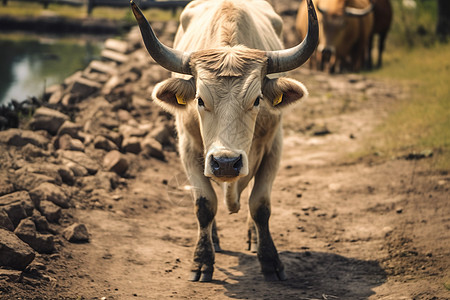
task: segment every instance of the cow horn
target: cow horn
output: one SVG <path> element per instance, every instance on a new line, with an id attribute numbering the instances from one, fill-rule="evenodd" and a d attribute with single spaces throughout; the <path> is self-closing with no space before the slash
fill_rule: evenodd
<path id="1" fill-rule="evenodd" d="M 372 12 L 374 7 L 373 0 L 370 0 L 370 5 L 366 8 L 360 9 L 362 8 L 349 7 L 345 7 L 345 14 L 348 16 L 361 17 L 365 16 L 371 12 Z"/>
<path id="2" fill-rule="evenodd" d="M 159 41 L 147 20 L 137 5 L 131 0 L 130 3 L 133 13 L 138 23 L 143 39 L 145 45 L 149 53 L 154 60 L 163 67 L 170 71 L 185 74 L 192 75 L 189 63 L 190 59 L 190 53 L 177 50 L 166 46 Z"/>
<path id="3" fill-rule="evenodd" d="M 307 0 L 308 18 L 308 31 L 306 36 L 300 44 L 294 47 L 288 49 L 272 51 L 267 51 L 266 55 L 268 59 L 267 74 L 285 72 L 298 68 L 306 62 L 316 49 L 318 42 L 319 32 L 318 21 L 312 0 Z"/>

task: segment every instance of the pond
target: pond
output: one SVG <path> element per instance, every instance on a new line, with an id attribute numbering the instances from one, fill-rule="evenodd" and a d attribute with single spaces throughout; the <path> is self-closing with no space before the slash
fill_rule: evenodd
<path id="1" fill-rule="evenodd" d="M 92 59 L 99 59 L 103 43 L 106 37 L 87 37 L 83 36 L 73 37 L 65 37 L 9 34 L 7 35 L 0 35 L 0 105 L 8 103 L 13 99 L 20 102 L 32 96 L 41 97 L 46 86 L 62 83 L 65 78 L 77 71 L 85 68 Z"/>

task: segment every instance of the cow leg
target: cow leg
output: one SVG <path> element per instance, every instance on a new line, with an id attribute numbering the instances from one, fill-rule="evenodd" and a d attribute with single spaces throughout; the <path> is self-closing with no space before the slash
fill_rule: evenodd
<path id="1" fill-rule="evenodd" d="M 271 150 L 265 155 L 255 176 L 255 183 L 249 201 L 249 208 L 251 216 L 256 226 L 256 231 L 258 240 L 257 249 L 257 254 L 265 280 L 269 281 L 282 280 L 286 280 L 287 278 L 284 270 L 284 266 L 279 257 L 271 236 L 269 229 L 269 219 L 271 211 L 270 204 L 270 195 L 273 183 L 279 163 L 282 142 L 281 137 L 281 132 L 279 132 L 276 137 Z"/>
<path id="2" fill-rule="evenodd" d="M 378 54 L 378 58 L 377 67 L 380 68 L 381 68 L 382 64 L 382 56 L 385 46 L 385 42 L 387 35 L 387 31 L 379 34 Z"/>
<path id="3" fill-rule="evenodd" d="M 214 219 L 212 226 L 212 237 L 213 245 L 215 252 L 222 252 L 222 250 L 220 246 L 220 242 L 217 231 L 216 221 Z"/>
<path id="4" fill-rule="evenodd" d="M 247 219 L 248 231 L 248 237 L 247 242 L 248 246 L 248 250 L 252 252 L 252 253 L 256 253 L 257 251 L 257 234 L 255 224 L 251 216 L 250 211 Z"/>
<path id="5" fill-rule="evenodd" d="M 197 158 L 203 155 L 195 152 L 187 146 L 186 138 L 182 135 L 180 137 L 180 155 L 185 168 L 186 174 L 188 174 L 190 183 L 193 188 L 194 204 L 194 210 L 197 218 L 198 226 L 198 238 L 194 252 L 194 257 L 189 280 L 192 281 L 211 281 L 213 276 L 215 255 L 213 244 L 213 240 L 212 233 L 214 225 L 214 219 L 217 209 L 217 198 L 210 181 L 203 174 L 203 164 Z"/>

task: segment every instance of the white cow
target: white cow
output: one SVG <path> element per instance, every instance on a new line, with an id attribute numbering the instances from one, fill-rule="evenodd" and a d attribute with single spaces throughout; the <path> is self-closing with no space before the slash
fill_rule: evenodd
<path id="1" fill-rule="evenodd" d="M 217 209 L 217 197 L 211 185 L 211 180 L 222 183 L 225 202 L 231 214 L 238 212 L 240 207 L 240 194 L 254 177 L 254 185 L 249 201 L 251 240 L 257 240 L 257 253 L 265 280 L 286 280 L 286 275 L 269 231 L 270 199 L 272 184 L 278 168 L 282 146 L 282 131 L 281 124 L 282 110 L 308 94 L 301 82 L 275 75 L 269 79 L 268 74 L 281 73 L 297 68 L 307 60 L 317 46 L 318 34 L 317 20 L 312 2 L 308 0 L 310 26 L 308 35 L 303 42 L 295 47 L 284 50 L 281 42 L 282 20 L 267 2 L 260 0 L 197 0 L 187 5 L 182 14 L 173 49 L 160 43 L 139 8 L 131 1 L 132 9 L 140 27 L 144 42 L 149 53 L 161 66 L 173 72 L 173 77 L 158 84 L 152 94 L 154 101 L 175 115 L 179 139 L 179 150 L 182 162 L 193 189 L 199 232 L 190 279 L 194 281 L 211 281 L 214 267 L 215 246 L 219 250 L 214 220 Z"/>

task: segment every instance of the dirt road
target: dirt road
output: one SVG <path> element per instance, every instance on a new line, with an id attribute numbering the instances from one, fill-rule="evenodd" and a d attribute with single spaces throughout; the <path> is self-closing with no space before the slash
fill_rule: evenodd
<path id="1" fill-rule="evenodd" d="M 223 252 L 216 255 L 216 269 L 212 283 L 187 282 L 197 228 L 187 184 L 175 152 L 170 153 L 166 162 L 134 156 L 133 178 L 127 179 L 128 185 L 117 188 L 106 200 L 99 195 L 100 209 L 81 204 L 69 211 L 74 219 L 86 224 L 91 235 L 90 244 L 65 244 L 60 253 L 49 258 L 50 282 L 28 281 L 29 293 L 17 292 L 17 296 L 29 299 L 277 299 L 449 299 L 450 291 L 443 286 L 449 282 L 450 226 L 449 188 L 450 180 L 449 174 L 430 171 L 429 159 L 409 160 L 398 158 L 381 160 L 375 155 L 356 160 L 348 154 L 357 150 L 372 136 L 374 127 L 382 121 L 390 104 L 403 98 L 406 92 L 396 84 L 372 80 L 356 75 L 339 75 L 331 78 L 319 73 L 312 73 L 303 69 L 291 75 L 304 81 L 311 93 L 309 99 L 287 112 L 284 119 L 285 136 L 282 162 L 272 194 L 271 232 L 286 268 L 289 279 L 284 282 L 267 283 L 263 281 L 256 255 L 246 250 L 246 196 L 239 214 L 228 215 L 225 205 L 220 202 L 217 221 Z"/>

